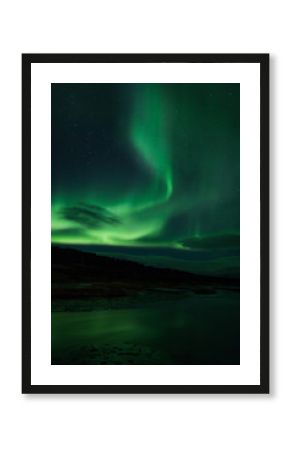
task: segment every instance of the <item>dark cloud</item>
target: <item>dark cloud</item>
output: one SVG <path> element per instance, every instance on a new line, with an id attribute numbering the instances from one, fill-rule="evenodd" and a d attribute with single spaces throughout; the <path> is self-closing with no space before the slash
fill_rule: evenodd
<path id="1" fill-rule="evenodd" d="M 220 235 L 205 237 L 195 237 L 186 239 L 181 242 L 184 247 L 192 249 L 203 249 L 201 248 L 217 249 L 230 248 L 235 249 L 235 248 L 239 249 L 240 243 L 240 235 L 228 235 Z"/>
<path id="2" fill-rule="evenodd" d="M 115 215 L 111 213 L 108 209 L 95 205 L 88 204 L 84 203 L 81 203 L 75 206 L 63 208 L 61 212 L 62 216 L 65 220 L 68 220 L 79 224 L 83 227 L 89 228 L 91 229 L 96 228 L 103 224 L 116 225 L 121 223 L 119 218 Z"/>

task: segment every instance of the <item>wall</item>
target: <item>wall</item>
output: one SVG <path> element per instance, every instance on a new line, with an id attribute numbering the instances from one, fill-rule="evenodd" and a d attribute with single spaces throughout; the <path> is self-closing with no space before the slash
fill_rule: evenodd
<path id="1" fill-rule="evenodd" d="M 290 328 L 288 323 L 290 310 L 288 281 L 289 217 L 289 91 L 290 69 L 287 40 L 289 36 L 287 2 L 279 0 L 275 2 L 246 0 L 242 2 L 224 1 L 143 1 L 68 1 L 52 0 L 48 2 L 11 0 L 1 4 L 1 57 L 0 110 L 1 204 L 1 228 L 2 248 L 1 269 L 2 281 L 0 327 L 1 357 L 1 407 L 2 413 L 0 442 L 5 450 L 14 448 L 45 449 L 58 448 L 145 449 L 150 448 L 193 448 L 204 449 L 287 448 L 290 392 L 289 383 L 290 368 L 289 357 Z M 272 299 L 271 312 L 271 392 L 270 396 L 100 396 L 23 396 L 20 392 L 21 357 L 20 352 L 21 307 L 20 260 L 20 217 L 21 75 L 21 52 L 271 52 L 271 198 L 272 202 L 271 219 L 271 263 L 272 269 L 271 292 Z"/>

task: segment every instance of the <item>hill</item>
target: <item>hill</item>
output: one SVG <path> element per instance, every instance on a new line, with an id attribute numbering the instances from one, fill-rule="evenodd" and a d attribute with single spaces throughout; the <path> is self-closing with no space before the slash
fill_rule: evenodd
<path id="1" fill-rule="evenodd" d="M 82 252 L 74 249 L 52 246 L 51 262 L 52 264 L 52 281 L 64 279 L 76 281 L 117 281 L 152 283 L 185 284 L 196 285 L 206 285 L 239 286 L 239 280 L 198 275 L 182 271 L 166 268 L 158 268 L 136 262 L 106 256 L 102 256 L 91 253 Z"/>

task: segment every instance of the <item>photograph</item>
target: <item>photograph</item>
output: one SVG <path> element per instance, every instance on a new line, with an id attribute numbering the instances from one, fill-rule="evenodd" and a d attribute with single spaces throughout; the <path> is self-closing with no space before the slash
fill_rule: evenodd
<path id="1" fill-rule="evenodd" d="M 51 88 L 51 143 L 52 167 L 51 178 L 52 256 L 51 263 L 52 283 L 51 364 L 127 364 L 234 365 L 240 363 L 240 84 L 141 83 L 135 84 L 96 84 L 52 83 Z"/>

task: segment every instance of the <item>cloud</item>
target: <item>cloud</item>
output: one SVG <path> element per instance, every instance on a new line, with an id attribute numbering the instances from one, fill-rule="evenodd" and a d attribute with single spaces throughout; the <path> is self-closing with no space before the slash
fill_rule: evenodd
<path id="1" fill-rule="evenodd" d="M 228 234 L 230 235 L 222 235 L 203 237 L 195 237 L 183 240 L 181 243 L 186 248 L 195 249 L 199 248 L 214 249 L 221 249 L 226 248 L 239 249 L 240 243 L 240 235 L 234 235 Z"/>
<path id="2" fill-rule="evenodd" d="M 62 217 L 66 220 L 74 222 L 86 228 L 90 229 L 99 228 L 102 224 L 117 225 L 121 223 L 120 219 L 115 215 L 109 211 L 109 210 L 99 206 L 83 203 L 81 203 L 75 206 L 62 208 L 61 213 Z"/>

